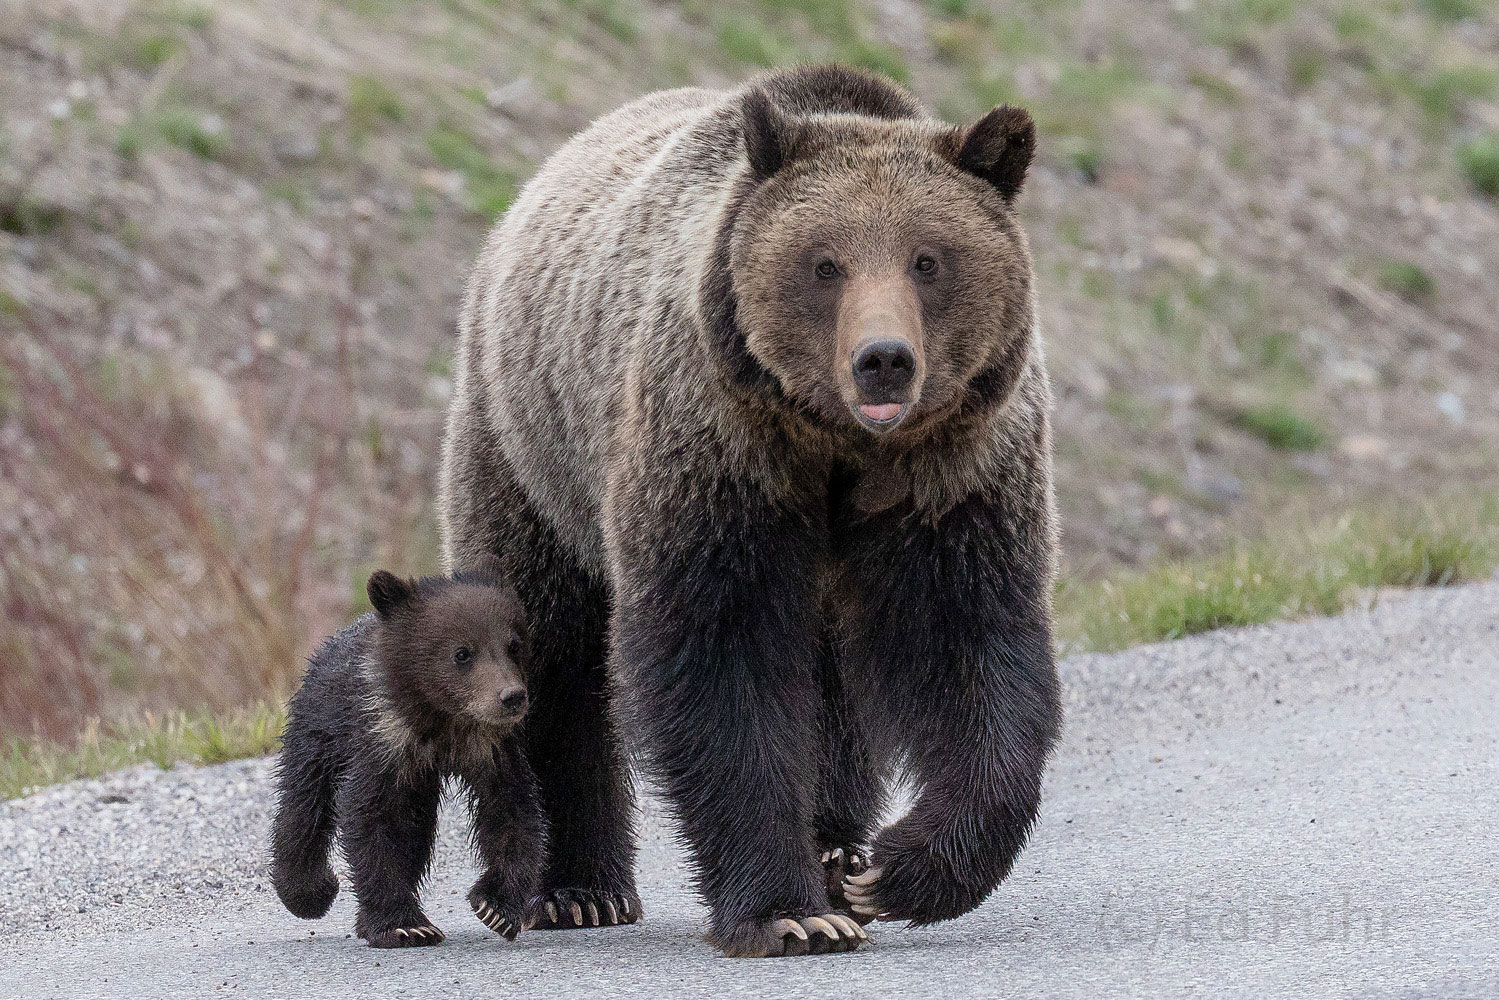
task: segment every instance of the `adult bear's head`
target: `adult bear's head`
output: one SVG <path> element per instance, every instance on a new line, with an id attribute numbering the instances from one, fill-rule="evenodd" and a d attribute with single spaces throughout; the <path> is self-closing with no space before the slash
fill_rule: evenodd
<path id="1" fill-rule="evenodd" d="M 820 93 L 802 77 L 773 78 L 746 91 L 739 106 L 746 166 L 721 227 L 716 259 L 703 289 L 708 325 L 739 381 L 765 383 L 817 419 L 882 435 L 927 424 L 971 401 L 979 405 L 1006 397 L 1018 376 L 1032 335 L 1032 264 L 1014 206 L 1032 156 L 1036 129 L 1025 110 L 1000 106 L 969 127 L 957 128 L 922 116 L 914 101 L 891 83 L 851 71 L 823 69 Z"/>

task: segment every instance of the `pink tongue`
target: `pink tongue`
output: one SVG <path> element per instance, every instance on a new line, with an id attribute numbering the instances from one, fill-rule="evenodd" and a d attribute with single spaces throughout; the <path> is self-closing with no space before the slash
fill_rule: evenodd
<path id="1" fill-rule="evenodd" d="M 883 422 L 894 418 L 900 413 L 901 405 L 897 403 L 889 403 L 885 404 L 865 404 L 860 406 L 861 413 L 872 420 Z"/>

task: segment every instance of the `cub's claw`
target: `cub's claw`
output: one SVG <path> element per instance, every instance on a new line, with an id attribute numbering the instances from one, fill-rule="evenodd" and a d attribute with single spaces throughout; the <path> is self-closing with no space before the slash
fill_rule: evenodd
<path id="1" fill-rule="evenodd" d="M 857 847 L 845 845 L 831 848 L 822 853 L 821 858 L 829 900 L 836 907 L 843 907 L 852 902 L 844 896 L 844 879 L 861 876 L 867 873 L 869 867 L 866 855 Z"/>
<path id="2" fill-rule="evenodd" d="M 432 925 L 427 924 L 409 927 L 393 928 L 370 935 L 367 940 L 370 947 L 379 948 L 391 948 L 433 946 L 442 942 L 445 938 L 444 933 Z"/>
<path id="3" fill-rule="evenodd" d="M 471 899 L 470 903 L 476 915 L 489 929 L 509 940 L 514 940 L 518 934 L 521 928 L 519 920 L 496 909 L 489 903 L 481 899 L 477 900 Z"/>

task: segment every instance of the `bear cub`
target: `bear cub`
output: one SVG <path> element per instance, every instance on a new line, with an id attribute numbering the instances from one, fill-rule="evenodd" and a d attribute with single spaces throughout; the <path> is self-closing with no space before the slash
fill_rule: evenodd
<path id="1" fill-rule="evenodd" d="M 512 941 L 524 924 L 526 903 L 538 888 L 544 856 L 545 822 L 535 778 L 516 730 L 527 709 L 527 630 L 521 605 L 493 559 L 453 576 L 404 580 L 382 570 L 371 575 L 366 588 L 374 610 L 327 640 L 314 654 L 301 686 L 291 700 L 278 770 L 279 804 L 272 831 L 272 880 L 282 901 L 296 916 L 311 919 L 326 915 L 339 888 L 328 858 L 335 829 L 340 835 L 358 905 L 356 933 L 373 947 L 433 946 L 445 938 L 422 911 L 417 894 L 430 862 L 443 783 L 452 776 L 467 790 L 474 846 L 484 871 L 467 896 L 471 907 L 485 925 Z"/>

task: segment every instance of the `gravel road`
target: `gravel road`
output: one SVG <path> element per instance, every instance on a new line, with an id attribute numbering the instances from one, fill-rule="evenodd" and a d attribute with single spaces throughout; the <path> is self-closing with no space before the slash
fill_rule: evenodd
<path id="1" fill-rule="evenodd" d="M 439 948 L 376 953 L 354 938 L 347 890 L 327 920 L 300 922 L 278 907 L 261 864 L 271 797 L 266 760 L 162 772 L 144 768 L 45 790 L 0 807 L 0 998 L 156 998 L 218 995 L 395 997 L 530 996 L 1000 997 L 1011 996 L 1497 997 L 1499 986 L 1499 583 L 1387 596 L 1377 608 L 1332 619 L 1231 631 L 1064 663 L 1069 718 L 1036 837 L 1009 882 L 972 916 L 920 931 L 876 924 L 873 946 L 854 954 L 768 961 L 719 960 L 698 936 L 704 912 L 687 890 L 677 848 L 654 800 L 644 803 L 641 885 L 648 918 L 632 928 L 523 934 L 513 945 L 489 933 L 469 914 L 461 894 L 472 877 L 455 816 L 447 814 L 428 911 L 449 936 Z"/>

